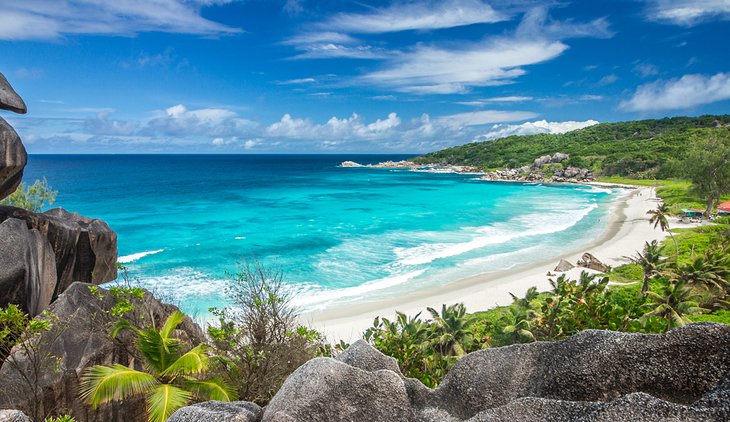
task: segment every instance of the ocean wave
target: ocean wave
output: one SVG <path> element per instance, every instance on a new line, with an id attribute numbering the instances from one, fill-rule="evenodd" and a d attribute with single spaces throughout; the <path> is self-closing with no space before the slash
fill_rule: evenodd
<path id="1" fill-rule="evenodd" d="M 398 274 L 374 280 L 365 283 L 357 286 L 335 289 L 322 289 L 321 287 L 310 284 L 303 284 L 299 286 L 297 293 L 292 301 L 293 305 L 308 310 L 322 309 L 328 302 L 341 301 L 344 299 L 356 300 L 364 297 L 376 291 L 401 285 L 424 273 L 426 269 L 420 269 L 401 274 Z"/>
<path id="2" fill-rule="evenodd" d="M 163 248 L 158 250 L 146 251 L 123 256 L 118 258 L 117 261 L 118 263 L 125 264 L 134 262 L 146 256 L 160 253 L 165 251 Z"/>
<path id="3" fill-rule="evenodd" d="M 515 239 L 555 233 L 569 229 L 579 222 L 599 206 L 595 203 L 577 210 L 545 213 L 533 213 L 515 218 L 505 223 L 500 223 L 493 225 L 475 228 L 471 228 L 473 238 L 467 242 L 445 243 L 432 243 L 406 248 L 393 248 L 397 258 L 396 263 L 405 266 L 414 266 L 426 264 L 438 259 L 456 256 L 491 245 L 502 244 Z"/>

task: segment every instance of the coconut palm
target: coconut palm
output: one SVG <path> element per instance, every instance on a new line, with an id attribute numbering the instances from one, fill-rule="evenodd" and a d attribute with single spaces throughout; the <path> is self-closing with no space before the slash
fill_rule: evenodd
<path id="1" fill-rule="evenodd" d="M 455 356 L 461 356 L 465 354 L 465 350 L 470 346 L 473 341 L 473 336 L 468 327 L 470 321 L 466 314 L 466 310 L 463 304 L 459 303 L 451 306 L 442 305 L 442 309 L 440 315 L 435 309 L 428 307 L 427 309 L 432 316 L 435 324 L 434 334 L 436 335 L 436 340 L 443 350 L 451 350 Z"/>
<path id="2" fill-rule="evenodd" d="M 643 281 L 641 289 L 641 293 L 647 293 L 650 279 L 660 274 L 659 273 L 662 267 L 661 256 L 661 248 L 656 240 L 655 240 L 650 243 L 646 242 L 642 253 L 637 251 L 634 256 L 628 257 L 633 263 L 641 266 L 643 273 Z"/>
<path id="3" fill-rule="evenodd" d="M 81 398 L 94 408 L 111 401 L 121 400 L 134 396 L 145 396 L 148 420 L 152 422 L 164 422 L 175 410 L 188 404 L 194 399 L 229 401 L 235 399 L 234 393 L 219 379 L 202 379 L 198 378 L 208 370 L 210 361 L 206 347 L 203 343 L 183 354 L 181 339 L 172 337 L 173 330 L 184 320 L 184 314 L 178 311 L 169 316 L 159 331 L 152 327 L 145 329 L 137 329 L 122 319 L 113 332 L 113 337 L 123 329 L 131 329 L 137 335 L 137 347 L 145 362 L 144 372 L 119 364 L 108 366 L 97 365 L 86 370 L 81 379 Z"/>
<path id="4" fill-rule="evenodd" d="M 661 204 L 656 210 L 652 210 L 647 212 L 647 214 L 651 215 L 650 220 L 650 225 L 654 225 L 655 230 L 658 226 L 662 232 L 668 232 L 673 241 L 675 245 L 676 256 L 678 259 L 679 255 L 678 244 L 671 231 L 668 220 L 669 210 L 665 204 Z"/>
<path id="5" fill-rule="evenodd" d="M 510 314 L 506 316 L 507 320 L 502 332 L 509 335 L 512 343 L 517 343 L 532 342 L 536 340 L 535 336 L 532 331 L 533 329 L 533 323 L 534 311 L 526 309 L 520 309 L 512 307 L 510 309 Z"/>
<path id="6" fill-rule="evenodd" d="M 684 325 L 689 322 L 685 315 L 705 312 L 707 310 L 698 306 L 698 296 L 681 281 L 667 285 L 661 295 L 654 292 L 648 292 L 648 296 L 652 300 L 646 305 L 650 310 L 641 317 L 641 321 L 645 322 L 652 317 L 659 317 L 665 321 L 667 330 L 675 327 Z"/>

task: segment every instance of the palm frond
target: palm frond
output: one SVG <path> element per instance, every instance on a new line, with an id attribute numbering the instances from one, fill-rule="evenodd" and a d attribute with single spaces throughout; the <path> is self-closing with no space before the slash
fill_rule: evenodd
<path id="1" fill-rule="evenodd" d="M 83 400 L 95 408 L 104 403 L 115 400 L 121 400 L 130 396 L 146 393 L 158 383 L 154 376 L 133 369 L 119 364 L 115 364 L 110 367 L 96 365 L 88 369 L 81 378 L 80 393 Z"/>
<path id="2" fill-rule="evenodd" d="M 192 399 L 192 393 L 173 386 L 168 384 L 161 384 L 149 392 L 146 398 L 148 417 L 149 422 L 165 422 L 173 412 L 178 409 L 187 405 Z"/>
<path id="3" fill-rule="evenodd" d="M 216 378 L 205 380 L 199 380 L 189 377 L 188 376 L 184 386 L 198 398 L 202 400 L 231 401 L 236 400 L 237 397 L 233 388 L 223 382 L 222 378 Z"/>
<path id="4" fill-rule="evenodd" d="M 160 375 L 171 377 L 186 374 L 195 374 L 203 372 L 207 370 L 209 366 L 209 359 L 204 344 L 200 344 L 171 363 Z"/>
<path id="5" fill-rule="evenodd" d="M 171 334 L 177 327 L 177 326 L 181 324 L 184 319 L 185 315 L 180 311 L 175 311 L 168 317 L 163 326 L 159 331 L 160 335 L 164 338 L 170 338 Z"/>

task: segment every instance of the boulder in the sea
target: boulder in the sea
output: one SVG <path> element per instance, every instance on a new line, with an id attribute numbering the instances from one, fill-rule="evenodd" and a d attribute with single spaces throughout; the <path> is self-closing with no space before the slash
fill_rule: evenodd
<path id="1" fill-rule="evenodd" d="M 292 373 L 265 409 L 263 421 L 398 421 L 413 421 L 414 417 L 405 383 L 402 377 L 390 370 L 368 371 L 354 367 L 330 358 L 315 358 L 300 367 Z"/>
<path id="2" fill-rule="evenodd" d="M 196 404 L 179 409 L 171 415 L 167 422 L 211 422 L 215 421 L 238 422 L 256 422 L 260 421 L 263 415 L 263 409 L 255 403 L 249 402 L 231 402 L 210 401 Z"/>
<path id="3" fill-rule="evenodd" d="M 18 410 L 6 409 L 0 411 L 0 422 L 33 422 L 27 415 L 22 412 Z"/>
<path id="4" fill-rule="evenodd" d="M 337 360 L 353 367 L 359 368 L 371 372 L 379 370 L 390 370 L 402 376 L 397 360 L 395 358 L 385 355 L 373 347 L 361 338 L 351 345 L 343 352 L 336 357 Z"/>
<path id="5" fill-rule="evenodd" d="M 571 263 L 564 259 L 561 259 L 558 264 L 553 271 L 558 272 L 565 272 L 570 270 L 574 268 L 575 266 Z"/>
<path id="6" fill-rule="evenodd" d="M 581 259 L 577 262 L 577 266 L 586 268 L 597 271 L 601 273 L 605 273 L 609 271 L 611 267 L 601 262 L 598 258 L 587 252 L 582 255 Z"/>
<path id="7" fill-rule="evenodd" d="M 98 284 L 116 279 L 117 273 L 116 263 L 117 257 L 117 235 L 104 221 L 81 216 L 77 213 L 70 213 L 60 208 L 53 209 L 44 213 L 35 213 L 15 207 L 0 206 L 0 222 L 13 218 L 24 221 L 29 228 L 38 230 L 47 238 L 55 254 L 57 281 L 54 297 L 56 297 L 75 281 L 89 282 L 94 284 Z"/>
<path id="8" fill-rule="evenodd" d="M 353 161 L 343 161 L 340 166 L 343 167 L 363 167 L 363 165 Z"/>
<path id="9" fill-rule="evenodd" d="M 56 287 L 56 267 L 54 253 L 47 239 L 37 229 L 29 229 L 24 221 L 11 218 L 0 223 L 0 308 L 12 304 L 19 305 L 22 310 L 32 316 L 36 316 L 50 304 Z"/>
<path id="10" fill-rule="evenodd" d="M 16 346 L 0 368 L 0 379 L 2 383 L 0 390 L 0 408 L 12 408 L 22 410 L 28 414 L 45 415 L 61 412 L 73 415 L 77 421 L 146 421 L 144 401 L 142 397 L 102 406 L 97 410 L 93 410 L 81 401 L 78 395 L 79 387 L 79 378 L 85 369 L 93 365 L 118 363 L 142 370 L 142 360 L 136 355 L 135 338 L 129 331 L 123 331 L 114 340 L 110 335 L 110 328 L 119 319 L 110 313 L 117 300 L 105 289 L 82 283 L 73 283 L 47 310 L 54 316 L 52 329 L 33 339 L 33 346 L 38 352 L 38 357 L 31 359 Z M 135 326 L 144 326 L 154 323 L 158 327 L 177 307 L 160 302 L 146 291 L 142 300 L 132 299 L 135 311 L 124 316 Z M 203 332 L 190 318 L 186 317 L 174 334 L 189 345 L 196 345 L 205 340 Z M 42 359 L 43 369 L 36 381 L 33 368 L 38 359 Z M 33 380 L 33 387 L 29 386 L 27 379 Z"/>
<path id="11" fill-rule="evenodd" d="M 19 137 L 15 131 L 4 119 L 0 118 L 0 199 L 4 199 L 15 191 L 20 183 L 23 175 L 23 170 L 27 161 L 27 153 Z"/>
<path id="12" fill-rule="evenodd" d="M 24 114 L 27 112 L 26 105 L 22 99 L 15 91 L 1 72 L 0 74 L 0 109 L 10 110 L 17 113 Z"/>

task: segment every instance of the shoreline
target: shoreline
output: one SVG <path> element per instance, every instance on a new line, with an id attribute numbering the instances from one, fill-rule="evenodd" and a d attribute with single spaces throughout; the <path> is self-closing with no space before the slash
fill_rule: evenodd
<path id="1" fill-rule="evenodd" d="M 532 285 L 543 291 L 550 289 L 547 273 L 560 274 L 553 271 L 560 259 L 565 259 L 574 264 L 584 252 L 589 252 L 608 265 L 613 266 L 621 265 L 627 262 L 625 257 L 642 248 L 645 242 L 662 239 L 668 235 L 649 225 L 647 211 L 655 208 L 659 201 L 653 187 L 641 187 L 631 186 L 632 190 L 627 191 L 609 205 L 609 221 L 602 233 L 593 241 L 553 258 L 538 260 L 530 264 L 506 270 L 485 273 L 453 281 L 444 285 L 376 302 L 364 303 L 348 303 L 328 309 L 301 314 L 299 321 L 324 333 L 330 341 L 353 341 L 359 338 L 364 330 L 371 326 L 375 316 L 393 318 L 396 310 L 411 315 L 421 312 L 427 316 L 426 307 L 438 308 L 443 304 L 464 303 L 468 312 L 482 311 L 498 306 L 507 305 L 512 302 L 511 293 L 521 297 Z M 577 267 L 565 273 L 574 280 L 582 271 L 595 272 L 584 268 Z M 599 182 L 580 184 L 608 187 Z"/>

